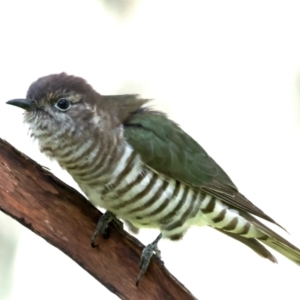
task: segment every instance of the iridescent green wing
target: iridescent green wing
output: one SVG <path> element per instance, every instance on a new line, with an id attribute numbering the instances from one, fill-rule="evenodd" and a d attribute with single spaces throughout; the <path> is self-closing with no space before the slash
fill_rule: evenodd
<path id="1" fill-rule="evenodd" d="M 186 133 L 174 122 L 168 119 L 166 115 L 161 113 L 145 109 L 142 109 L 131 115 L 123 124 L 125 129 L 125 136 L 128 142 L 140 155 L 144 163 L 146 164 L 157 172 L 170 177 L 206 192 L 222 200 L 231 206 L 251 213 L 278 225 L 275 221 L 254 205 L 241 194 L 239 192 L 229 177 L 222 169 L 205 151 L 197 142 Z"/>
<path id="2" fill-rule="evenodd" d="M 168 119 L 165 114 L 145 110 L 133 115 L 125 123 L 125 136 L 128 142 L 140 155 L 145 163 L 158 172 L 194 186 L 201 187 L 205 187 L 208 182 L 212 182 L 216 178 L 230 186 L 235 187 L 233 183 L 224 171 L 214 162 L 200 145 L 186 133 L 174 122 Z"/>

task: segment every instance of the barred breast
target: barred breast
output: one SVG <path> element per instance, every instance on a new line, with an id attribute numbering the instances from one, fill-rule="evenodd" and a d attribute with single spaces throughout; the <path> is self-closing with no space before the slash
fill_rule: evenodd
<path id="1" fill-rule="evenodd" d="M 162 233 L 163 237 L 173 240 L 180 239 L 191 225 L 208 225 L 226 231 L 248 237 L 263 238 L 264 234 L 259 231 L 235 210 L 227 206 L 220 200 L 199 190 L 187 185 L 172 178 L 168 178 L 157 173 L 142 162 L 139 156 L 123 138 L 122 129 L 113 135 L 100 137 L 88 137 L 84 144 L 75 143 L 59 137 L 64 133 L 57 132 L 58 137 L 40 139 L 40 150 L 50 157 L 56 159 L 62 167 L 69 172 L 89 199 L 94 205 L 107 209 L 119 217 L 130 222 L 136 227 L 158 228 Z M 101 139 L 101 145 L 98 144 Z M 59 143 L 54 142 L 59 140 Z"/>
<path id="2" fill-rule="evenodd" d="M 118 152 L 118 163 L 112 168 L 109 167 L 113 160 L 112 156 L 117 154 L 112 150 L 112 154 L 98 159 L 98 163 L 92 164 L 87 168 L 83 168 L 80 172 L 71 170 L 71 174 L 76 178 L 79 185 L 93 203 L 98 206 L 103 207 L 120 217 L 131 222 L 136 227 L 141 227 L 158 228 L 162 233 L 164 238 L 168 238 L 172 240 L 180 239 L 191 225 L 209 225 L 230 232 L 239 234 L 245 237 L 254 237 L 259 238 L 264 236 L 250 223 L 241 216 L 238 211 L 230 208 L 214 197 L 204 193 L 199 190 L 171 178 L 168 178 L 157 173 L 141 162 L 139 155 L 129 145 L 125 143 L 122 151 Z"/>

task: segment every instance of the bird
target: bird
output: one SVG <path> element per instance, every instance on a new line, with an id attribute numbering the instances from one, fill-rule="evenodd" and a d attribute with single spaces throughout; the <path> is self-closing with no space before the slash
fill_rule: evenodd
<path id="1" fill-rule="evenodd" d="M 161 256 L 157 243 L 163 238 L 175 241 L 180 240 L 191 226 L 208 226 L 244 244 L 261 256 L 276 264 L 277 260 L 265 245 L 280 253 L 300 266 L 300 249 L 295 246 L 264 224 L 260 218 L 284 228 L 241 194 L 236 186 L 225 172 L 207 153 L 199 144 L 164 113 L 151 108 L 149 99 L 144 99 L 135 94 L 115 95 L 101 95 L 83 78 L 62 73 L 41 77 L 31 84 L 25 98 L 10 100 L 6 103 L 24 109 L 24 121 L 28 124 L 31 137 L 38 141 L 40 151 L 51 159 L 56 160 L 63 169 L 67 170 L 94 206 L 107 210 L 99 220 L 91 239 L 92 246 L 96 247 L 95 240 L 99 234 L 105 235 L 110 222 L 121 219 L 135 231 L 141 228 L 155 228 L 160 232 L 156 239 L 144 248 L 141 255 L 140 270 L 136 282 L 137 286 L 146 271 L 153 255 Z"/>

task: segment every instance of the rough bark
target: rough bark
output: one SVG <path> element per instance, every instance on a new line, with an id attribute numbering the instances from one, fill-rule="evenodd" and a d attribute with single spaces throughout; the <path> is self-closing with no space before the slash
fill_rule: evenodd
<path id="1" fill-rule="evenodd" d="M 139 271 L 138 265 L 143 245 L 136 239 L 114 224 L 110 228 L 110 239 L 99 238 L 99 248 L 91 248 L 90 239 L 101 213 L 84 198 L 81 194 L 58 179 L 47 170 L 14 148 L 6 142 L 0 139 L 0 210 L 9 215 L 23 225 L 31 230 L 62 251 L 88 272 L 113 293 L 123 299 L 195 299 L 193 295 L 167 271 L 163 264 L 157 257 L 153 257 L 148 270 L 142 279 L 138 288 L 134 284 Z"/>

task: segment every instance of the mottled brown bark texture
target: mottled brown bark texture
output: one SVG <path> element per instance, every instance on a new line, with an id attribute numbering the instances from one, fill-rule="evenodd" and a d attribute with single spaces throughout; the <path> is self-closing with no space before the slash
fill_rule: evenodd
<path id="1" fill-rule="evenodd" d="M 101 213 L 79 193 L 59 180 L 47 170 L 14 148 L 8 143 L 0 139 L 0 210 L 9 215 L 20 223 L 40 236 L 63 252 L 94 277 L 104 286 L 122 299 L 195 299 L 193 295 L 167 271 L 163 264 L 157 257 L 153 257 L 148 270 L 142 279 L 138 288 L 134 285 L 139 271 L 138 265 L 141 253 L 144 246 L 136 239 L 114 224 L 110 224 L 110 239 L 98 238 L 99 248 L 91 248 L 90 239 Z"/>

